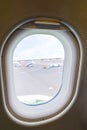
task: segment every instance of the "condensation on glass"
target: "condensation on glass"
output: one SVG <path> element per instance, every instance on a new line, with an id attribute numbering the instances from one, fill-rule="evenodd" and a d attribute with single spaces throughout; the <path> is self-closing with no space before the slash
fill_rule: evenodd
<path id="1" fill-rule="evenodd" d="M 54 98 L 59 92 L 62 86 L 62 79 L 63 71 L 64 59 L 65 55 L 64 48 L 62 44 L 59 39 L 52 35 L 48 34 L 33 34 L 24 38 L 19 42 L 14 50 L 13 55 L 13 69 L 14 83 L 16 96 L 19 101 L 27 105 L 40 105 L 48 102 Z"/>

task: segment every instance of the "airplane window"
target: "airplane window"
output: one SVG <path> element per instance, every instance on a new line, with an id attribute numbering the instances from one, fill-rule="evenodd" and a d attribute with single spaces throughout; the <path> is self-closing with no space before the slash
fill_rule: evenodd
<path id="1" fill-rule="evenodd" d="M 76 31 L 68 23 L 61 20 L 48 18 L 34 18 L 23 21 L 14 28 L 9 33 L 2 44 L 0 55 L 0 59 L 1 69 L 0 74 L 2 90 L 4 106 L 7 113 L 14 121 L 20 124 L 30 126 L 45 124 L 60 118 L 69 110 L 75 101 L 78 93 L 79 88 L 80 74 L 81 76 L 82 59 L 83 55 L 82 50 L 82 44 L 80 39 Z"/>
<path id="2" fill-rule="evenodd" d="M 62 85 L 62 78 L 64 59 L 64 48 L 60 41 L 55 37 L 51 35 L 43 34 L 35 34 L 28 36 L 19 42 L 19 43 L 15 49 L 13 55 L 13 61 L 14 79 L 15 89 L 18 100 L 28 105 L 35 105 L 45 103 L 47 102 L 56 96 L 60 90 Z"/>

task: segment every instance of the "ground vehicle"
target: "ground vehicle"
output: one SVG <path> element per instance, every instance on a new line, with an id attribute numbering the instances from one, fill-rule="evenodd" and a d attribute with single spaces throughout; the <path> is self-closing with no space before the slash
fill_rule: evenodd
<path id="1" fill-rule="evenodd" d="M 27 65 L 25 66 L 27 67 L 32 67 L 34 65 L 31 63 Z"/>
<path id="2" fill-rule="evenodd" d="M 14 25 L 23 19 L 34 16 L 45 16 L 60 17 L 66 20 L 74 26 L 79 33 L 81 37 L 84 48 L 84 53 L 85 53 L 84 57 L 83 72 L 81 78 L 80 84 L 80 88 L 77 100 L 76 101 L 72 108 L 64 117 L 50 124 L 50 123 L 46 125 L 42 126 L 35 127 L 30 128 L 22 126 L 19 125 L 10 120 L 4 111 L 3 106 L 2 100 L 0 100 L 0 110 L 1 108 L 0 117 L 0 128 L 3 129 L 7 128 L 8 129 L 18 130 L 19 129 L 25 129 L 25 130 L 29 129 L 34 130 L 34 129 L 39 130 L 49 129 L 54 130 L 52 129 L 59 130 L 57 129 L 68 130 L 86 130 L 87 128 L 87 103 L 86 99 L 87 95 L 86 90 L 87 92 L 87 79 L 87 63 L 86 59 L 87 53 L 87 48 L 86 35 L 87 35 L 86 31 L 87 21 L 86 23 L 87 18 L 86 14 L 87 10 L 86 5 L 87 7 L 87 3 L 86 1 L 72 0 L 63 0 L 59 1 L 57 0 L 53 1 L 47 0 L 49 1 L 42 1 L 38 0 L 34 1 L 35 0 L 29 1 L 20 1 L 15 0 L 14 2 L 9 0 L 7 1 L 3 1 L 1 0 L 1 5 L 0 11 L 1 15 L 0 16 L 0 23 L 1 37 L 0 41 L 4 40 L 4 38 L 9 29 Z"/>
<path id="3" fill-rule="evenodd" d="M 50 69 L 52 67 L 60 67 L 62 65 L 58 64 L 51 64 L 49 65 Z"/>
<path id="4" fill-rule="evenodd" d="M 13 63 L 15 67 L 21 67 L 21 64 L 17 62 L 15 62 Z"/>

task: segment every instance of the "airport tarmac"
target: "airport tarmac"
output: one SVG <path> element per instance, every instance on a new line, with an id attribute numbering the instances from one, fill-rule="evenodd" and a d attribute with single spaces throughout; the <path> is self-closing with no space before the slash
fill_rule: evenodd
<path id="1" fill-rule="evenodd" d="M 37 66 L 27 67 L 14 67 L 14 79 L 15 91 L 17 96 L 32 95 L 43 95 L 50 96 L 54 97 L 58 92 L 61 86 L 62 82 L 62 78 L 63 66 L 58 67 L 46 68 L 42 67 L 42 65 L 35 65 Z"/>

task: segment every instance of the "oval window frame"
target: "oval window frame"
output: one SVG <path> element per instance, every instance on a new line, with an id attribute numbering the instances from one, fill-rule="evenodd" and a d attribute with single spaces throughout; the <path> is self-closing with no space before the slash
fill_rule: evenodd
<path id="1" fill-rule="evenodd" d="M 79 85 L 81 70 L 83 53 L 82 48 L 82 44 L 80 39 L 78 35 L 74 29 L 68 24 L 67 23 L 62 21 L 63 20 L 57 20 L 46 18 L 47 19 L 42 18 L 38 19 L 39 18 L 35 18 L 33 19 L 29 19 L 21 23 L 12 30 L 8 35 L 4 41 L 2 45 L 1 52 L 1 80 L 2 86 L 3 100 L 5 108 L 8 114 L 12 119 L 18 123 L 25 125 L 33 126 L 34 125 L 39 125 L 50 122 L 59 118 L 65 114 L 70 108 L 73 104 L 74 103 L 78 93 Z M 12 61 L 7 59 L 12 59 L 12 53 L 16 45 L 21 38 L 22 40 L 25 36 L 33 34 L 38 34 L 36 33 L 49 34 L 53 36 L 54 36 L 64 43 L 65 55 L 65 61 L 64 65 L 63 86 L 60 92 L 54 99 L 47 103 L 43 105 L 31 106 L 26 106 L 18 101 L 14 93 L 14 89 L 15 88 L 11 87 L 13 83 L 12 74 L 13 73 L 11 68 L 12 68 Z M 70 31 L 70 35 L 68 32 L 64 31 L 61 34 L 54 30 L 50 30 L 50 28 L 46 29 L 38 29 L 34 28 L 33 31 L 29 31 L 33 29 L 26 28 L 26 26 L 23 26 L 27 24 L 27 23 L 31 23 L 33 21 L 40 21 L 39 24 L 44 24 L 45 21 L 45 24 L 62 25 L 69 31 Z M 21 32 L 21 27 L 23 27 L 23 29 Z M 68 51 L 70 55 L 67 54 Z M 66 91 L 66 86 L 68 86 Z M 71 73 L 72 71 L 72 75 L 71 77 Z M 67 38 L 67 39 L 65 38 L 66 36 Z M 67 69 L 65 69 L 65 68 L 69 68 Z M 15 39 L 16 37 L 16 41 Z M 67 40 L 68 38 L 68 42 Z M 74 59 L 73 57 L 74 55 Z M 74 64 L 74 68 L 73 66 Z M 64 95 L 65 93 L 65 97 Z M 61 101 L 62 99 L 62 103 Z M 14 101 L 14 105 L 13 103 Z M 58 101 L 58 105 L 57 103 Z M 32 112 L 33 110 L 33 114 Z"/>

